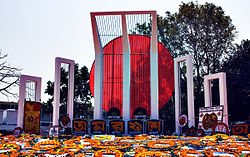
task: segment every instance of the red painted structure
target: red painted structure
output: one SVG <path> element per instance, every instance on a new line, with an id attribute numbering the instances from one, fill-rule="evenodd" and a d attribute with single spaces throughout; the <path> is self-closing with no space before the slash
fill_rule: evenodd
<path id="1" fill-rule="evenodd" d="M 147 111 L 147 115 L 150 116 L 150 37 L 143 35 L 129 35 L 129 39 L 131 55 L 130 60 L 130 75 L 130 108 L 131 118 L 135 117 L 134 116 L 134 112 L 137 108 L 142 107 Z M 122 38 L 118 37 L 109 42 L 103 49 L 104 60 L 103 61 L 103 110 L 108 111 L 112 108 L 118 108 L 122 115 L 122 77 L 123 73 L 122 68 L 123 63 L 122 42 Z M 174 87 L 174 70 L 173 59 L 168 50 L 164 45 L 158 42 L 158 59 L 159 81 L 159 110 L 168 102 L 172 95 Z M 93 95 L 94 95 L 94 62 L 90 72 L 90 88 Z"/>

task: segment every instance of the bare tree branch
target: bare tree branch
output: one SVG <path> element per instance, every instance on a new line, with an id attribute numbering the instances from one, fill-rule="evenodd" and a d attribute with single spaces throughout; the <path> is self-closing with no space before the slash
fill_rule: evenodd
<path id="1" fill-rule="evenodd" d="M 2 53 L 2 50 L 0 50 L 0 95 L 4 95 L 8 100 L 10 96 L 11 97 L 17 98 L 18 94 L 16 89 L 12 89 L 15 88 L 19 83 L 19 78 L 21 69 L 12 66 L 7 63 L 6 59 L 8 55 Z"/>

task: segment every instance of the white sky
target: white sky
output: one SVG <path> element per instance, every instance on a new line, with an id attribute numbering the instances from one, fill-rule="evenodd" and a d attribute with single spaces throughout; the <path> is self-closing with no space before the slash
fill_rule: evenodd
<path id="1" fill-rule="evenodd" d="M 0 0 L 0 48 L 3 52 L 8 54 L 7 62 L 16 67 L 22 68 L 22 74 L 42 77 L 42 93 L 44 92 L 48 80 L 54 81 L 54 63 L 55 57 L 61 57 L 75 60 L 81 66 L 85 65 L 90 69 L 91 66 L 94 59 L 94 53 L 90 16 L 90 12 L 103 11 L 119 11 L 142 10 L 156 10 L 158 14 L 163 16 L 166 11 L 173 13 L 177 11 L 182 1 L 180 0 Z M 205 2 L 211 2 L 218 6 L 221 6 L 225 12 L 225 14 L 230 16 L 239 33 L 237 42 L 239 42 L 243 39 L 250 39 L 250 24 L 248 16 L 250 15 L 250 0 L 198 0 L 199 4 L 203 4 Z M 46 96 L 43 93 L 42 95 L 42 101 L 46 101 Z M 182 0 L 186 2 L 190 1 Z"/>

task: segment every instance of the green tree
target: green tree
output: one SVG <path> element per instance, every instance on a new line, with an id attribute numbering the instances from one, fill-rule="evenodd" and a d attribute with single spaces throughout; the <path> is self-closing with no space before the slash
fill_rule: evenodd
<path id="1" fill-rule="evenodd" d="M 228 59 L 234 52 L 234 46 L 233 42 L 236 35 L 235 27 L 232 23 L 230 17 L 225 15 L 221 7 L 218 7 L 211 3 L 206 3 L 202 5 L 195 4 L 192 2 L 186 4 L 184 3 L 180 6 L 179 13 L 175 14 L 175 19 L 178 29 L 177 33 L 179 44 L 174 50 L 178 55 L 189 54 L 193 54 L 193 65 L 195 69 L 194 73 L 195 75 L 195 90 L 196 96 L 200 97 L 202 91 L 203 83 L 203 76 L 206 75 L 215 73 L 219 71 L 224 61 Z M 177 48 L 181 45 L 181 49 Z"/>
<path id="2" fill-rule="evenodd" d="M 85 66 L 79 69 L 79 65 L 75 63 L 74 90 L 74 117 L 76 118 L 80 118 L 78 117 L 83 116 L 86 118 L 91 119 L 93 115 L 93 109 L 91 101 L 92 96 L 90 91 L 89 82 L 89 75 L 88 68 Z M 66 108 L 67 104 L 67 100 L 68 80 L 68 71 L 65 70 L 65 68 L 61 68 L 61 80 L 60 87 L 61 85 L 60 92 L 60 105 L 61 103 L 60 110 L 60 115 L 68 113 L 67 112 Z M 45 91 L 48 95 L 52 96 L 52 97 L 48 99 L 46 103 L 43 104 L 43 108 L 45 112 L 52 112 L 52 106 L 54 91 L 54 82 L 50 81 L 47 82 L 47 87 Z"/>
<path id="3" fill-rule="evenodd" d="M 78 73 L 79 74 L 75 75 L 75 91 L 74 108 L 75 112 L 78 116 L 76 117 L 83 116 L 88 119 L 92 119 L 93 115 L 93 107 L 91 101 L 92 95 L 90 89 L 89 79 L 89 75 L 90 75 L 87 67 L 85 66 L 79 69 L 78 65 L 76 65 L 75 70 L 76 71 L 78 71 Z"/>
<path id="4" fill-rule="evenodd" d="M 237 45 L 237 50 L 234 56 L 233 56 L 223 65 L 222 72 L 226 72 L 227 78 L 228 102 L 230 119 L 231 121 L 250 120 L 250 110 L 249 106 L 250 98 L 250 80 L 249 82 L 250 74 L 250 40 L 243 40 L 240 45 Z"/>
<path id="5" fill-rule="evenodd" d="M 192 53 L 193 59 L 194 87 L 196 116 L 198 113 L 198 109 L 200 106 L 204 106 L 203 91 L 203 79 L 204 75 L 212 74 L 220 71 L 224 62 L 234 55 L 235 51 L 235 44 L 233 43 L 237 33 L 235 26 L 233 25 L 230 17 L 226 15 L 222 8 L 211 3 L 206 3 L 202 5 L 191 2 L 187 3 L 182 3 L 179 8 L 179 11 L 175 13 L 166 12 L 165 16 L 158 15 L 157 21 L 158 25 L 158 39 L 170 50 L 173 57 L 177 57 Z M 137 24 L 132 33 L 141 34 L 150 34 L 151 27 L 151 23 L 145 23 L 141 25 Z M 183 72 L 182 77 L 183 81 L 186 81 L 185 72 L 185 63 L 181 70 Z M 186 98 L 185 94 L 181 97 Z"/>

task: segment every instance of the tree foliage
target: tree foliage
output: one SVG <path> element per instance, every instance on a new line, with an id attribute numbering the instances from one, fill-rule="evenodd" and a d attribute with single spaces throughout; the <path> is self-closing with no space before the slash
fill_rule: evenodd
<path id="1" fill-rule="evenodd" d="M 158 25 L 158 39 L 170 50 L 173 57 L 177 57 L 189 54 L 193 55 L 193 64 L 195 101 L 196 115 L 198 111 L 199 106 L 204 106 L 203 91 L 203 79 L 204 75 L 212 74 L 220 71 L 223 65 L 235 52 L 235 47 L 234 40 L 237 35 L 236 29 L 230 17 L 226 15 L 222 8 L 211 3 L 206 3 L 202 5 L 192 2 L 187 3 L 182 3 L 179 8 L 179 11 L 175 13 L 166 12 L 164 16 L 158 15 L 157 21 Z M 142 34 L 150 34 L 151 27 L 151 23 L 145 23 L 142 25 L 137 25 L 133 33 Z M 181 68 L 183 81 L 186 81 L 185 72 L 185 64 Z M 187 98 L 184 93 L 183 97 Z"/>
<path id="2" fill-rule="evenodd" d="M 249 106 L 250 98 L 250 80 L 249 82 L 250 74 L 250 41 L 248 40 L 243 40 L 240 45 L 237 45 L 237 50 L 234 56 L 231 57 L 224 65 L 222 69 L 223 72 L 226 72 L 227 78 L 228 101 L 230 120 L 233 121 L 245 120 L 249 120 L 250 116 L 250 110 Z"/>
<path id="3" fill-rule="evenodd" d="M 17 93 L 15 93 L 13 89 L 18 86 L 19 82 L 20 73 L 21 69 L 14 67 L 8 64 L 6 60 L 7 56 L 7 54 L 3 54 L 1 49 L 0 52 L 0 92 L 2 95 L 8 97 L 6 98 L 13 97 L 17 98 Z"/>
<path id="4" fill-rule="evenodd" d="M 212 74 L 218 72 L 221 67 L 226 59 L 231 56 L 234 51 L 233 41 L 236 35 L 235 28 L 231 21 L 230 17 L 225 15 L 221 7 L 218 7 L 213 4 L 209 3 L 205 3 L 204 5 L 199 5 L 191 2 L 186 4 L 184 3 L 180 6 L 179 13 L 175 14 L 175 19 L 177 26 L 177 30 L 178 42 L 177 46 L 178 47 L 174 46 L 174 52 L 176 52 L 178 56 L 185 54 L 193 54 L 193 65 L 195 69 L 194 73 L 195 75 L 196 90 L 195 92 L 198 96 L 202 90 L 203 80 L 204 75 Z"/>
<path id="5" fill-rule="evenodd" d="M 90 91 L 89 82 L 89 75 L 88 68 L 85 66 L 81 68 L 80 69 L 78 64 L 75 64 L 74 89 L 74 117 L 78 117 L 83 116 L 87 118 L 91 119 L 93 114 L 93 109 L 91 101 L 92 96 Z M 67 112 L 67 106 L 68 76 L 68 71 L 65 70 L 65 68 L 61 68 L 60 98 L 60 115 L 68 113 Z M 48 95 L 52 96 L 43 106 L 45 112 L 52 112 L 52 106 L 54 91 L 54 82 L 50 81 L 47 82 L 47 87 L 45 91 Z"/>

